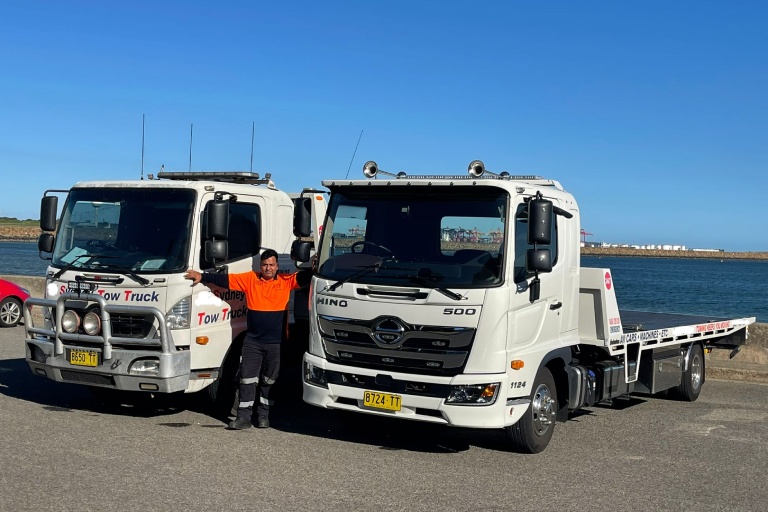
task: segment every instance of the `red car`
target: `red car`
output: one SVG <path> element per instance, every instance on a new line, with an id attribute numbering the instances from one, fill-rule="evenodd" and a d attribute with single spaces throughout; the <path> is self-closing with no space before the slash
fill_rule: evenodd
<path id="1" fill-rule="evenodd" d="M 19 286 L 12 282 L 0 279 L 0 327 L 12 327 L 17 325 L 23 317 L 22 307 L 23 303 L 30 295 L 28 290 Z"/>

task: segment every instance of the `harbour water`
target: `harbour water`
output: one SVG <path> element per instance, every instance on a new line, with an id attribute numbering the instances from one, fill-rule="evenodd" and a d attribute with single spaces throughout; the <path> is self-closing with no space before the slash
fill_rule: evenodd
<path id="1" fill-rule="evenodd" d="M 694 314 L 723 318 L 756 317 L 758 322 L 768 323 L 768 261 L 732 260 L 708 260 L 676 258 L 598 257 L 582 257 L 582 266 L 607 268 L 611 270 L 620 308 L 629 310 Z M 48 261 L 39 258 L 36 242 L 1 242 L 0 247 L 0 275 L 44 276 Z"/>
<path id="2" fill-rule="evenodd" d="M 39 257 L 36 242 L 0 242 L 0 275 L 44 276 L 48 265 L 48 260 L 44 260 Z"/>
<path id="3" fill-rule="evenodd" d="M 582 257 L 581 266 L 608 268 L 611 272 L 620 308 L 629 310 L 693 314 L 724 318 L 756 317 L 758 322 L 768 322 L 768 261 L 667 258 L 617 257 Z"/>

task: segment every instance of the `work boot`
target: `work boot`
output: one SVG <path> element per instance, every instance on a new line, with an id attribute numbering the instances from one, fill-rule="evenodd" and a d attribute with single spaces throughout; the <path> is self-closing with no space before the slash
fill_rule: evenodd
<path id="1" fill-rule="evenodd" d="M 269 421 L 267 417 L 259 417 L 257 421 L 257 427 L 260 428 L 269 428 Z"/>
<path id="2" fill-rule="evenodd" d="M 243 430 L 251 428 L 252 426 L 250 419 L 241 418 L 237 418 L 229 423 L 226 428 L 230 430 Z"/>

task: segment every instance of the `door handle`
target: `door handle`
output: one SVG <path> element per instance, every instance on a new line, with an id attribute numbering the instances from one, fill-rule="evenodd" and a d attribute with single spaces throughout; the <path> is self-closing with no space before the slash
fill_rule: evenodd
<path id="1" fill-rule="evenodd" d="M 551 309 L 549 310 L 556 310 L 562 307 L 562 302 L 557 302 L 550 304 L 549 308 Z"/>

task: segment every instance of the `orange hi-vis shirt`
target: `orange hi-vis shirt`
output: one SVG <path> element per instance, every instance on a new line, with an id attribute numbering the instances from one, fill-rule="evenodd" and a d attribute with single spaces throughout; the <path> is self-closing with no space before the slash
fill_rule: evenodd
<path id="1" fill-rule="evenodd" d="M 251 271 L 237 274 L 203 274 L 202 282 L 215 284 L 221 287 L 244 292 L 246 298 L 247 314 L 247 328 L 246 341 L 254 341 L 264 343 L 280 343 L 282 338 L 285 315 L 291 291 L 302 286 L 307 277 L 311 278 L 311 271 L 304 271 L 291 274 L 278 274 L 274 279 L 266 280 L 262 278 L 260 273 Z"/>

